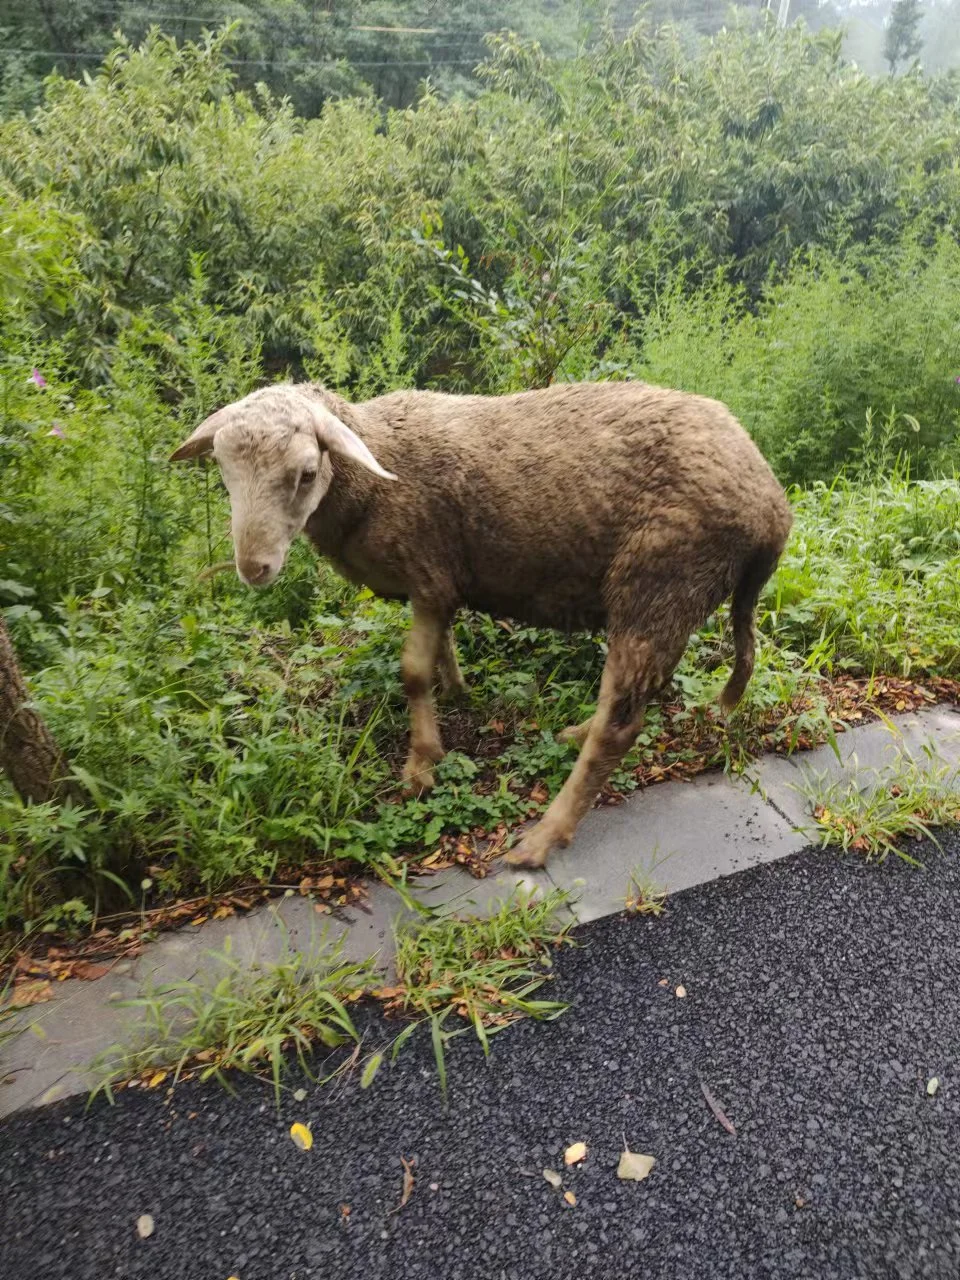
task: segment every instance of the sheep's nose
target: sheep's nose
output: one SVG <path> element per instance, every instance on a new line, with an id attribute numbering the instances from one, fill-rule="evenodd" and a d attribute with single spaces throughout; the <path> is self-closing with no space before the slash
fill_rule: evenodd
<path id="1" fill-rule="evenodd" d="M 242 579 L 250 585 L 264 585 L 270 580 L 273 570 L 272 564 L 268 561 L 244 558 L 238 561 L 238 570 Z"/>

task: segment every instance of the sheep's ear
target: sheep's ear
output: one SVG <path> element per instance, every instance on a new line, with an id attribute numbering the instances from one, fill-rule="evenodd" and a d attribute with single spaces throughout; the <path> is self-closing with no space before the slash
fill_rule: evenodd
<path id="1" fill-rule="evenodd" d="M 382 468 L 362 440 L 324 405 L 316 403 L 312 405 L 316 437 L 321 448 L 349 458 L 359 463 L 378 476 L 390 480 L 396 480 L 398 476 Z"/>
<path id="2" fill-rule="evenodd" d="M 177 461 L 191 459 L 211 454 L 213 450 L 214 435 L 227 423 L 231 407 L 227 406 L 217 411 L 202 422 L 195 430 L 174 452 L 170 457 L 170 461 Z"/>

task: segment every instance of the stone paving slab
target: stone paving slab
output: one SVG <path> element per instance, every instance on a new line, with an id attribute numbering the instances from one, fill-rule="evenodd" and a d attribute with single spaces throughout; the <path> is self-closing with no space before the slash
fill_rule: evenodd
<path id="1" fill-rule="evenodd" d="M 459 868 L 411 879 L 409 888 L 426 907 L 469 915 L 495 909 L 521 886 L 530 889 L 557 886 L 570 892 L 571 918 L 581 923 L 623 910 L 633 874 L 652 887 L 673 893 L 797 851 L 810 839 L 799 829 L 810 823 L 810 807 L 802 792 L 805 778 L 851 776 L 875 786 L 878 771 L 896 771 L 902 749 L 930 767 L 960 766 L 960 713 L 942 706 L 896 719 L 893 734 L 885 723 L 873 723 L 838 736 L 839 760 L 829 747 L 788 759 L 769 755 L 753 763 L 746 779 L 708 773 L 691 782 L 663 782 L 618 805 L 593 810 L 582 823 L 573 846 L 552 856 L 547 873 L 518 872 L 506 867 L 478 881 Z M 416 915 L 386 884 L 371 883 L 366 901 L 334 915 L 318 913 L 311 898 L 295 895 L 276 900 L 243 917 L 232 917 L 165 935 L 146 946 L 139 959 L 117 963 L 106 977 L 93 982 L 69 980 L 57 985 L 55 1001 L 23 1012 L 21 1019 L 30 1029 L 0 1048 L 0 1116 L 90 1087 L 82 1069 L 96 1054 L 136 1029 L 140 1011 L 119 1008 L 116 1002 L 173 981 L 215 982 L 228 963 L 252 966 L 271 964 L 290 951 L 311 952 L 328 940 L 342 938 L 344 958 L 360 961 L 371 956 L 390 975 L 396 927 Z M 935 754 L 928 760 L 924 746 L 930 745 Z"/>
<path id="2" fill-rule="evenodd" d="M 623 910 L 634 874 L 645 885 L 672 893 L 799 850 L 807 841 L 745 781 L 708 773 L 690 782 L 659 783 L 618 806 L 593 810 L 585 819 L 572 846 L 552 856 L 549 867 L 552 882 L 574 894 L 573 912 L 581 923 Z"/>
<path id="3" fill-rule="evenodd" d="M 862 790 L 874 787 L 884 778 L 894 779 L 905 754 L 922 766 L 931 768 L 960 767 L 960 711 L 941 705 L 909 716 L 899 716 L 889 724 L 877 721 L 836 736 L 839 756 L 829 747 L 789 757 L 766 756 L 754 762 L 749 771 L 767 800 L 796 826 L 811 827 L 812 806 L 803 789 L 810 784 L 828 786 L 841 778 L 855 779 Z"/>

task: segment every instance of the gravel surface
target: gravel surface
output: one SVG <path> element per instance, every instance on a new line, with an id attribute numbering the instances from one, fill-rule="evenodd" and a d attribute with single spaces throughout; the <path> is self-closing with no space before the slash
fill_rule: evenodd
<path id="1" fill-rule="evenodd" d="M 76 1100 L 17 1116 L 0 1127 L 0 1275 L 6 1280 L 146 1278 L 161 1280 L 305 1280 L 309 1278 L 516 1280 L 575 1277 L 778 1277 L 958 1277 L 960 1271 L 960 981 L 958 843 L 950 838 L 944 855 L 927 845 L 921 872 L 890 859 L 881 867 L 811 851 L 683 893 L 660 920 L 610 918 L 579 931 L 580 948 L 562 953 L 550 994 L 572 1000 L 572 1009 L 555 1024 L 520 1024 L 494 1040 L 489 1063 L 466 1037 L 449 1049 L 450 1109 L 443 1111 L 428 1042 L 415 1043 L 364 1092 L 350 1085 L 284 1101 L 278 1116 L 269 1088 L 244 1079 L 233 1097 L 216 1086 L 182 1086 L 168 1102 L 162 1092 L 123 1094 L 115 1107 Z M 619 1182 L 615 1172 L 624 1137 L 630 1149 L 657 1157 L 645 1183 Z M 287 1133 L 293 1120 L 312 1125 L 313 1150 L 300 1152 Z M 544 1168 L 560 1170 L 577 1203 L 571 1208 L 541 1175 Z M 402 1155 L 416 1160 L 415 1190 L 401 1209 Z M 584 1165 L 564 1171 L 563 1150 L 580 1139 L 590 1147 Z M 738 1130 L 729 1135 L 706 1107 L 702 1080 Z M 135 1224 L 143 1213 L 154 1218 L 154 1234 L 141 1240 Z"/>

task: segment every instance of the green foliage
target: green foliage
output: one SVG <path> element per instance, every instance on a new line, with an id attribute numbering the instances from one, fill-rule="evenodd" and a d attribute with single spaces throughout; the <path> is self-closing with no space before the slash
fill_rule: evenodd
<path id="1" fill-rule="evenodd" d="M 118 1007 L 137 1010 L 140 1020 L 133 1040 L 112 1045 L 89 1067 L 98 1080 L 91 1096 L 103 1091 L 112 1101 L 114 1085 L 141 1076 L 167 1078 L 174 1084 L 185 1070 L 204 1080 L 214 1077 L 229 1088 L 228 1071 L 269 1073 L 278 1103 L 283 1076 L 293 1062 L 312 1080 L 311 1058 L 316 1044 L 332 1050 L 348 1043 L 359 1045 L 360 1037 L 346 1003 L 363 993 L 374 977 L 370 962 L 350 962 L 342 959 L 342 942 L 330 943 L 324 938 L 308 951 L 290 949 L 279 961 L 252 969 L 233 956 L 229 936 L 223 952 L 208 955 L 207 973 L 223 973 L 212 984 L 190 979 L 163 985 L 136 998 L 118 1002 Z"/>
<path id="2" fill-rule="evenodd" d="M 768 285 L 757 308 L 749 309 L 742 293 L 717 273 L 697 292 L 689 292 L 682 275 L 664 292 L 649 320 L 641 370 L 648 380 L 719 398 L 742 420 L 784 482 L 828 479 L 844 464 L 858 465 L 884 430 L 888 449 L 909 459 L 915 473 L 952 465 L 960 421 L 960 300 L 953 283 L 960 271 L 960 247 L 954 237 L 943 234 L 927 245 L 916 238 L 868 251 L 848 250 L 843 258 L 819 253 L 796 263 L 790 273 Z"/>
<path id="3" fill-rule="evenodd" d="M 909 840 L 936 840 L 931 828 L 957 825 L 960 820 L 960 782 L 955 768 L 941 764 L 934 746 L 926 745 L 920 759 L 905 749 L 899 749 L 893 766 L 879 770 L 855 769 L 839 780 L 829 781 L 825 776 L 809 779 L 803 789 L 814 816 L 810 834 L 824 847 L 836 847 L 861 853 L 869 860 L 884 860 L 891 852 L 906 862 L 918 865 L 907 849 Z"/>
<path id="4" fill-rule="evenodd" d="M 466 917 L 444 916 L 398 932 L 395 964 L 399 994 L 397 1000 L 405 1013 L 429 1020 L 440 1085 L 446 1095 L 445 1047 L 452 1036 L 472 1027 L 486 1055 L 489 1051 L 489 1038 L 521 1017 L 550 1020 L 562 1015 L 567 1005 L 554 1001 L 530 998 L 550 978 L 551 948 L 564 940 L 568 926 L 557 919 L 566 897 L 556 889 L 543 897 L 517 892 L 490 915 Z M 467 1027 L 451 1031 L 446 1025 L 451 1014 L 467 1022 Z"/>
<path id="5" fill-rule="evenodd" d="M 457 632 L 472 702 L 444 716 L 450 751 L 429 800 L 401 801 L 396 789 L 407 724 L 396 668 L 407 614 L 318 570 L 298 544 L 279 584 L 259 595 L 204 572 L 230 556 L 226 500 L 211 467 L 168 467 L 169 450 L 211 409 L 274 377 L 311 375 L 354 397 L 412 385 L 489 393 L 577 378 L 645 378 L 723 398 L 742 419 L 785 481 L 795 481 L 796 533 L 766 601 L 757 671 L 742 711 L 721 734 L 705 714 L 731 655 L 723 612 L 696 638 L 670 693 L 682 727 L 711 732 L 713 759 L 733 767 L 773 724 L 786 744 L 830 731 L 818 681 L 831 671 L 957 672 L 958 490 L 953 474 L 960 417 L 958 98 L 949 78 L 866 77 L 844 62 L 836 35 L 735 25 L 706 42 L 613 17 L 550 47 L 504 29 L 493 38 L 469 95 L 426 86 L 413 107 L 393 108 L 304 81 L 314 119 L 250 82 L 236 86 L 237 33 L 110 43 L 99 72 L 47 79 L 35 110 L 0 123 L 0 598 L 38 703 L 83 783 L 84 804 L 26 807 L 0 794 L 0 929 L 43 920 L 81 928 L 149 872 L 161 892 L 211 887 L 329 854 L 381 869 L 432 850 L 442 835 L 494 829 L 530 813 L 529 783 L 556 791 L 576 756 L 555 734 L 591 713 L 603 643 L 464 617 Z M 663 748 L 664 713 L 656 706 L 616 782 L 628 789 L 637 762 L 685 760 L 691 746 Z M 75 4 L 78 41 L 96 27 L 92 5 Z"/>

